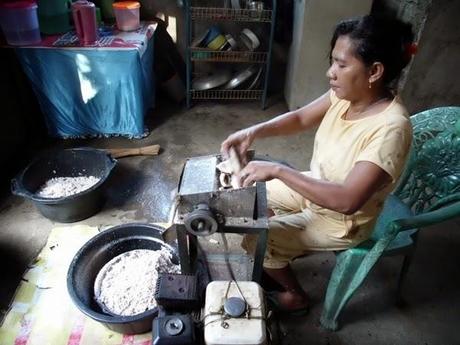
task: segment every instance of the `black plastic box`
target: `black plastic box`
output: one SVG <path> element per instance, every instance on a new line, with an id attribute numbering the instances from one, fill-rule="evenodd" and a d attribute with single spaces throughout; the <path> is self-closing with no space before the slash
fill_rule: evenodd
<path id="1" fill-rule="evenodd" d="M 164 273 L 159 275 L 155 294 L 155 298 L 158 304 L 167 310 L 172 310 L 176 311 L 183 310 L 190 310 L 200 308 L 200 302 L 198 294 L 196 275 L 174 274 Z"/>

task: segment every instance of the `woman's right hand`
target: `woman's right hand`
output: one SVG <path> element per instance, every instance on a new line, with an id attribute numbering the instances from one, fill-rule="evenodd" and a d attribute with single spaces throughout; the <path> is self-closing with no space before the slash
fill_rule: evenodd
<path id="1" fill-rule="evenodd" d="M 255 138 L 254 136 L 254 132 L 251 128 L 247 128 L 238 131 L 230 135 L 221 145 L 221 153 L 225 159 L 229 157 L 229 151 L 230 147 L 234 148 L 242 163 L 246 165 L 247 161 L 246 154 L 248 150 Z"/>

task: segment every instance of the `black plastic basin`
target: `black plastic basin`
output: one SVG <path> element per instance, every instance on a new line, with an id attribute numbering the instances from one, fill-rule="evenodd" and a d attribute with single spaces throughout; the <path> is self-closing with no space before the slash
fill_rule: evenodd
<path id="1" fill-rule="evenodd" d="M 103 187 L 105 181 L 116 164 L 116 160 L 103 150 L 88 148 L 74 148 L 49 151 L 40 155 L 35 159 L 20 173 L 11 182 L 12 193 L 32 200 L 39 211 L 45 217 L 58 222 L 69 223 L 85 219 L 97 213 L 102 207 L 105 201 Z M 47 198 L 41 197 L 36 194 L 41 186 L 45 184 L 49 179 L 56 177 L 77 177 L 80 176 L 94 176 L 100 178 L 97 184 L 86 190 L 70 196 L 58 198 Z"/>
<path id="2" fill-rule="evenodd" d="M 135 334 L 144 333 L 151 330 L 153 319 L 158 315 L 158 307 L 135 316 L 115 316 L 104 312 L 94 299 L 94 282 L 97 275 L 104 265 L 113 258 L 123 253 L 136 249 L 143 249 L 158 250 L 164 247 L 171 251 L 174 263 L 179 264 L 175 249 L 163 241 L 161 235 L 164 229 L 158 226 L 146 224 L 133 223 L 117 226 L 102 232 L 85 243 L 75 256 L 70 265 L 67 276 L 67 286 L 69 294 L 74 303 L 83 313 L 114 331 L 127 334 Z"/>

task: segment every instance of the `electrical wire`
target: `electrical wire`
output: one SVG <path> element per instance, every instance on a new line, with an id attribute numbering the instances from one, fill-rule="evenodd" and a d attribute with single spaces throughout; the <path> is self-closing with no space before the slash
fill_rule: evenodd
<path id="1" fill-rule="evenodd" d="M 229 271 L 230 276 L 232 280 L 229 283 L 229 285 L 227 289 L 227 294 L 230 287 L 230 283 L 233 281 L 235 284 L 239 292 L 245 303 L 246 307 L 247 308 L 248 308 L 248 304 L 236 279 L 232 268 L 230 263 L 229 256 L 229 249 L 227 239 L 224 232 L 221 232 L 221 235 L 224 246 L 224 255 L 226 264 Z"/>

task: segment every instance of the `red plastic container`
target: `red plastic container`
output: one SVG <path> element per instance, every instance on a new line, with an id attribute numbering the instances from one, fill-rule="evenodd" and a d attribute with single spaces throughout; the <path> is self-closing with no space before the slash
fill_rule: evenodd
<path id="1" fill-rule="evenodd" d="M 77 35 L 81 45 L 94 45 L 98 38 L 98 30 L 96 18 L 96 8 L 94 3 L 84 0 L 80 0 L 72 3 L 72 10 L 73 18 Z"/>

